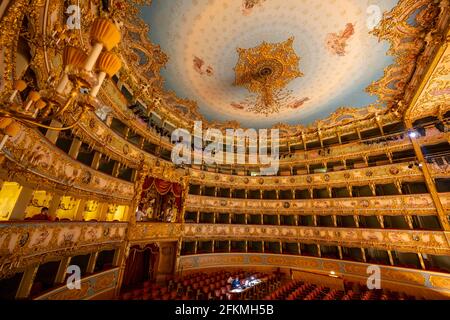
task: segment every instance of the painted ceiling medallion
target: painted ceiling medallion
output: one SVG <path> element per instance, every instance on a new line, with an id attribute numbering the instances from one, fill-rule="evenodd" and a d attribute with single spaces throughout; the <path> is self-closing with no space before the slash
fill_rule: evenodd
<path id="1" fill-rule="evenodd" d="M 293 80 L 304 75 L 299 69 L 299 63 L 300 59 L 294 51 L 293 46 L 294 37 L 291 37 L 285 41 L 280 43 L 270 43 L 264 42 L 260 45 L 256 47 L 248 49 L 237 48 L 239 59 L 234 69 L 235 73 L 235 81 L 234 85 L 244 87 L 252 93 L 257 94 L 247 110 L 255 113 L 268 115 L 279 111 L 280 107 L 286 102 L 290 93 L 283 89 Z"/>

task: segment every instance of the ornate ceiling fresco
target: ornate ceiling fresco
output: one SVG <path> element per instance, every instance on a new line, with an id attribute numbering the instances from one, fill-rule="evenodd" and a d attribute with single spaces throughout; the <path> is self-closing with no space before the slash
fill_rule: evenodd
<path id="1" fill-rule="evenodd" d="M 279 122 L 308 125 L 315 120 L 325 118 L 342 106 L 360 108 L 377 102 L 378 96 L 369 94 L 366 89 L 374 82 L 383 77 L 384 69 L 393 63 L 393 58 L 387 54 L 389 42 L 380 40 L 370 32 L 372 20 L 396 6 L 397 0 L 359 0 L 321 1 L 275 0 L 258 1 L 182 0 L 165 1 L 155 0 L 150 5 L 141 8 L 141 17 L 150 25 L 149 36 L 152 42 L 159 45 L 168 58 L 166 66 L 161 71 L 165 89 L 175 92 L 177 96 L 197 102 L 200 113 L 210 121 L 237 121 L 244 127 L 269 127 Z M 244 87 L 235 85 L 235 68 L 239 60 L 238 48 L 244 50 L 256 47 L 264 43 L 280 43 L 293 38 L 292 49 L 299 58 L 298 68 L 304 76 L 296 77 L 285 85 L 285 92 L 278 110 L 268 112 L 252 107 L 252 94 Z M 380 11 L 372 10 L 375 4 Z"/>

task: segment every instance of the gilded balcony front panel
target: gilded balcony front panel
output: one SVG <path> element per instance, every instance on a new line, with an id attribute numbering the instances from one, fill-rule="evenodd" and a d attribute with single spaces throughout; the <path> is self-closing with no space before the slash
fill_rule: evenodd
<path id="1" fill-rule="evenodd" d="M 225 254 L 217 253 L 192 256 L 183 256 L 179 258 L 179 271 L 187 271 L 199 269 L 235 267 L 244 267 L 255 268 L 253 267 L 286 268 L 330 275 L 329 274 L 333 271 L 335 275 L 339 277 L 343 276 L 348 279 L 352 278 L 360 281 L 365 284 L 370 273 L 367 271 L 370 264 L 365 263 L 299 256 L 247 253 L 241 253 Z M 393 290 L 401 288 L 402 290 L 433 299 L 441 299 L 450 297 L 450 275 L 441 273 L 387 266 L 380 266 L 381 274 L 381 287 Z"/>
<path id="2" fill-rule="evenodd" d="M 434 215 L 436 211 L 430 194 L 416 194 L 414 195 L 391 196 L 377 197 L 364 197 L 342 198 L 318 199 L 288 200 L 265 200 L 237 199 L 213 197 L 189 195 L 186 202 L 186 211 L 218 212 L 229 213 L 280 214 L 299 214 L 350 215 L 354 214 L 363 215 Z M 440 196 L 443 207 L 450 211 L 450 193 L 442 193 Z"/>
<path id="3" fill-rule="evenodd" d="M 0 223 L 0 274 L 5 273 L 11 269 L 23 268 L 29 265 L 56 257 L 72 256 L 77 254 L 95 251 L 105 248 L 112 248 L 120 246 L 125 239 L 127 227 L 127 223 L 113 222 L 21 222 L 6 223 Z"/>
<path id="4" fill-rule="evenodd" d="M 113 296 L 113 291 L 117 285 L 119 272 L 119 268 L 115 268 L 101 273 L 86 277 L 81 279 L 80 289 L 76 290 L 71 290 L 65 285 L 37 297 L 32 300 L 87 300 L 94 299 L 103 294 L 109 294 L 101 299 L 107 299 Z"/>
<path id="5" fill-rule="evenodd" d="M 6 157 L 10 160 L 15 163 L 18 170 L 27 171 L 65 187 L 67 189 L 68 184 L 71 188 L 89 192 L 99 196 L 113 199 L 117 202 L 129 202 L 133 197 L 134 191 L 134 187 L 132 183 L 116 178 L 95 170 L 73 159 L 52 144 L 35 130 L 21 125 L 21 131 L 16 137 L 9 139 L 6 148 Z M 5 168 L 13 172 L 12 168 Z"/>
<path id="6" fill-rule="evenodd" d="M 190 170 L 190 182 L 210 186 L 231 187 L 237 189 L 267 189 L 271 190 L 278 189 L 306 189 L 312 187 L 316 187 L 358 185 L 367 184 L 371 182 L 379 184 L 388 183 L 392 183 L 396 180 L 403 181 L 420 181 L 422 178 L 422 173 L 418 167 L 410 165 L 410 163 L 401 163 L 388 165 L 341 171 L 333 171 L 326 173 L 319 173 L 307 175 L 292 176 L 242 177 L 216 173 L 206 172 L 198 170 Z"/>
<path id="7" fill-rule="evenodd" d="M 438 231 L 427 231 L 380 229 L 343 228 L 309 227 L 283 226 L 253 225 L 196 224 L 184 224 L 182 233 L 184 241 L 195 240 L 255 240 L 297 242 L 328 245 L 336 245 L 352 247 L 357 247 L 376 248 L 388 250 L 394 250 L 406 252 L 419 252 L 443 255 L 450 255 L 450 244 L 444 232 Z"/>

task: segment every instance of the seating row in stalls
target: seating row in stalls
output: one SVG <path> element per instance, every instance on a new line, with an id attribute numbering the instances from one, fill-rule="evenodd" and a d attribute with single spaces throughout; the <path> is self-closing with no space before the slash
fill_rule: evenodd
<path id="1" fill-rule="evenodd" d="M 196 273 L 185 276 L 181 278 L 175 277 L 170 277 L 162 284 L 157 284 L 147 280 L 137 287 L 132 289 L 127 290 L 121 294 L 120 299 L 125 300 L 223 300 L 246 299 L 262 299 L 265 294 L 274 290 L 281 285 L 281 274 L 277 272 L 270 274 L 258 272 L 250 273 L 241 270 L 233 273 L 224 271 L 220 271 L 209 274 L 205 273 Z M 251 277 L 262 280 L 262 282 L 246 291 L 240 295 L 231 293 L 231 285 L 227 282 L 231 276 L 234 280 L 237 276 L 241 281 L 243 285 L 245 280 Z"/>
<path id="2" fill-rule="evenodd" d="M 330 289 L 330 288 L 296 280 L 285 284 L 273 292 L 267 295 L 263 300 L 415 300 L 415 296 L 410 296 L 403 293 L 395 292 L 388 290 L 380 289 L 370 290 L 366 287 L 359 284 L 348 283 L 345 285 L 356 289 L 342 290 Z"/>

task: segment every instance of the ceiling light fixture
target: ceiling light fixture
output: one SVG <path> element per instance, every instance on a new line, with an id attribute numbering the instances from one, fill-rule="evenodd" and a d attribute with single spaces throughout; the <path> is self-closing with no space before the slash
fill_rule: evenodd
<path id="1" fill-rule="evenodd" d="M 246 87 L 249 92 L 256 94 L 256 97 L 249 99 L 252 100 L 246 103 L 250 105 L 248 110 L 258 114 L 268 115 L 279 111 L 282 106 L 288 101 L 289 96 L 289 92 L 284 90 L 288 83 L 304 74 L 299 69 L 299 58 L 294 51 L 293 46 L 294 37 L 291 37 L 287 40 L 280 43 L 270 43 L 264 42 L 260 45 L 256 47 L 248 49 L 237 48 L 239 59 L 234 69 L 235 73 L 235 81 L 234 85 Z"/>
<path id="2" fill-rule="evenodd" d="M 86 55 L 81 48 L 71 45 L 65 45 L 63 53 L 63 69 L 59 82 L 56 86 L 51 86 L 39 92 L 31 90 L 24 101 L 18 100 L 18 94 L 27 88 L 27 83 L 21 79 L 14 82 L 14 89 L 6 103 L 0 110 L 0 127 L 5 135 L 0 144 L 0 150 L 4 145 L 8 137 L 17 135 L 20 131 L 19 122 L 52 130 L 62 131 L 73 128 L 80 121 L 87 110 L 96 110 L 100 105 L 96 97 L 106 76 L 112 77 L 121 67 L 121 59 L 109 51 L 119 44 L 121 37 L 120 30 L 111 20 L 104 18 L 98 18 L 92 23 L 90 36 L 93 44 L 90 54 Z M 74 122 L 64 127 L 56 127 L 43 124 L 56 120 L 62 120 L 69 112 Z"/>

